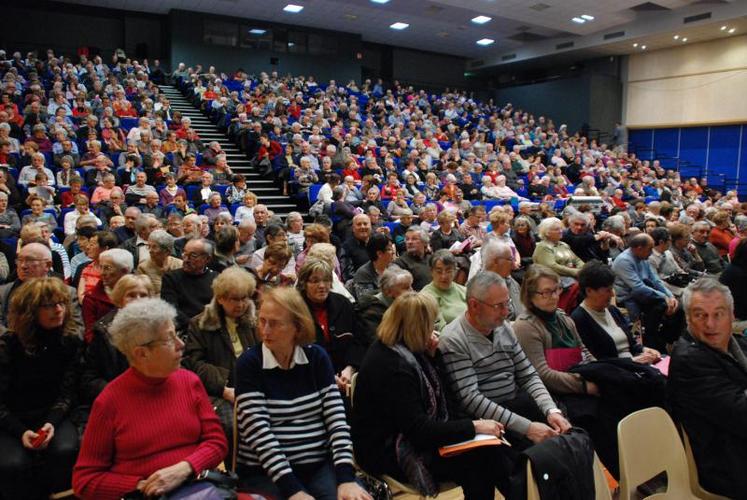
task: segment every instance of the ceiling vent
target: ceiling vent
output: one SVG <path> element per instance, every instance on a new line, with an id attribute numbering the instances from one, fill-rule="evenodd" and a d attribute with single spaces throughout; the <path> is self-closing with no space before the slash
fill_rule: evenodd
<path id="1" fill-rule="evenodd" d="M 609 33 L 604 35 L 603 38 L 605 40 L 609 40 L 619 38 L 625 36 L 625 31 L 619 31 L 617 32 Z"/>
<path id="2" fill-rule="evenodd" d="M 706 12 L 708 13 L 704 13 L 696 15 L 685 17 L 683 20 L 683 24 L 686 24 L 695 22 L 709 19 L 713 16 L 711 12 Z"/>
<path id="3" fill-rule="evenodd" d="M 543 11 L 551 7 L 550 5 L 542 3 L 539 3 L 529 6 L 529 9 L 539 12 Z"/>
<path id="4" fill-rule="evenodd" d="M 519 42 L 533 42 L 545 40 L 549 37 L 529 32 L 523 32 L 507 37 L 508 40 Z"/>

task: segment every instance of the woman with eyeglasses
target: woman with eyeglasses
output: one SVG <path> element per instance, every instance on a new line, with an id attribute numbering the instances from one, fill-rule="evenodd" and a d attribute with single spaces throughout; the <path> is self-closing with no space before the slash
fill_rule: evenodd
<path id="1" fill-rule="evenodd" d="M 246 350 L 258 343 L 255 327 L 255 318 L 256 310 L 253 301 L 256 284 L 254 277 L 247 271 L 242 268 L 234 266 L 226 269 L 212 281 L 213 298 L 200 314 L 190 320 L 186 341 L 184 367 L 195 372 L 203 383 L 229 439 L 232 435 L 233 407 L 235 396 L 235 386 L 234 371 L 237 358 Z"/>
<path id="2" fill-rule="evenodd" d="M 431 272 L 432 281 L 423 288 L 420 293 L 426 293 L 436 300 L 438 307 L 438 315 L 436 321 L 436 329 L 440 331 L 446 325 L 458 317 L 467 309 L 466 294 L 466 287 L 454 281 L 458 269 L 456 257 L 448 249 L 441 249 L 432 254 L 429 261 Z"/>
<path id="3" fill-rule="evenodd" d="M 217 467 L 224 458 L 227 450 L 226 438 L 201 381 L 193 372 L 180 368 L 184 344 L 177 336 L 174 326 L 176 311 L 169 303 L 157 298 L 148 298 L 132 302 L 119 311 L 110 328 L 112 342 L 127 359 L 130 366 L 124 373 L 108 384 L 94 402 L 73 475 L 73 489 L 81 499 L 117 500 L 132 492 L 139 492 L 148 497 L 159 497 L 175 490 L 204 470 Z"/>
<path id="4" fill-rule="evenodd" d="M 70 294 L 66 285 L 57 278 L 35 278 L 25 282 L 12 294 L 8 314 L 8 332 L 0 337 L 0 458 L 0 491 L 4 499 L 43 498 L 53 492 L 69 489 L 70 475 L 78 447 L 78 433 L 68 417 L 77 392 L 78 364 L 81 346 L 78 329 L 74 321 Z"/>
<path id="5" fill-rule="evenodd" d="M 238 431 L 240 435 L 237 472 L 244 486 L 267 497 L 306 500 L 317 498 L 355 500 L 371 500 L 371 496 L 355 482 L 352 445 L 343 402 L 336 381 L 332 363 L 325 349 L 314 342 L 317 336 L 313 316 L 300 292 L 292 288 L 273 288 L 265 294 L 258 315 L 258 327 L 262 344 L 245 351 L 236 364 L 236 390 Z M 328 264 L 312 260 L 327 270 L 326 277 L 331 273 Z M 316 273 L 311 273 L 311 279 L 316 280 Z"/>
<path id="6" fill-rule="evenodd" d="M 544 266 L 534 264 L 528 270 L 522 283 L 521 298 L 526 310 L 513 325 L 514 332 L 523 350 L 549 392 L 565 406 L 570 422 L 588 431 L 602 461 L 616 478 L 618 471 L 616 437 L 616 425 L 619 418 L 607 411 L 614 400 L 615 394 L 602 393 L 598 385 L 570 369 L 596 361 L 583 343 L 572 320 L 558 306 L 561 289 L 559 276 L 552 270 Z M 604 365 L 597 365 L 599 370 L 610 372 Z"/>
<path id="7" fill-rule="evenodd" d="M 333 277 L 333 268 L 326 260 L 307 258 L 299 272 L 296 288 L 301 294 L 313 316 L 316 335 L 315 342 L 324 348 L 331 358 L 338 385 L 344 391 L 350 382 L 366 351 L 357 341 L 354 333 L 355 315 L 353 304 L 344 296 L 332 291 Z"/>
<path id="8" fill-rule="evenodd" d="M 84 404 L 90 405 L 106 386 L 110 382 L 125 371 L 128 367 L 127 359 L 112 344 L 110 329 L 111 324 L 120 309 L 137 300 L 154 296 L 154 291 L 151 281 L 147 276 L 139 275 L 126 275 L 118 280 L 111 293 L 111 299 L 115 307 L 94 324 L 92 342 L 86 346 L 81 377 L 81 394 Z"/>

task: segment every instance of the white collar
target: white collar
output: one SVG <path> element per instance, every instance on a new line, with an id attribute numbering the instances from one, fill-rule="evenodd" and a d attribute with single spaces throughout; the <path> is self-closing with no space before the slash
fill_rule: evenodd
<path id="1" fill-rule="evenodd" d="M 282 368 L 270 349 L 263 343 L 262 346 L 263 360 L 263 364 L 262 368 L 269 370 L 269 369 Z M 293 368 L 297 365 L 308 364 L 309 362 L 307 357 L 303 350 L 300 346 L 295 346 L 289 369 Z"/>

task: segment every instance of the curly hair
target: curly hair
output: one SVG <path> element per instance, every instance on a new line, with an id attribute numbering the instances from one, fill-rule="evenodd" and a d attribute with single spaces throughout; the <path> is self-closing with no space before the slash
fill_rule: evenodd
<path id="1" fill-rule="evenodd" d="M 31 279 L 22 284 L 13 294 L 10 303 L 8 313 L 8 327 L 19 339 L 22 345 L 27 348 L 37 346 L 37 337 L 40 327 L 37 320 L 39 309 L 45 305 L 60 303 L 64 304 L 66 311 L 61 329 L 63 336 L 72 336 L 80 334 L 73 318 L 71 295 L 67 286 L 59 278 L 51 277 Z"/>

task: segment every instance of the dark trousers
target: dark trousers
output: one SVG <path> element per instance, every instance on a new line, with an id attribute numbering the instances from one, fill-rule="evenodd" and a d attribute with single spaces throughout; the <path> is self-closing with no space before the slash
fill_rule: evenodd
<path id="1" fill-rule="evenodd" d="M 293 472 L 303 485 L 305 491 L 317 500 L 337 500 L 337 482 L 334 468 L 331 462 L 324 462 L 319 464 L 297 466 L 293 466 Z M 278 500 L 286 498 L 271 479 L 261 467 L 250 467 L 239 465 L 237 473 L 240 478 L 240 491 L 247 491 Z"/>
<path id="2" fill-rule="evenodd" d="M 47 498 L 50 493 L 70 489 L 72 469 L 77 457 L 79 440 L 76 428 L 68 419 L 55 426 L 54 436 L 45 450 L 34 451 L 23 447 L 20 438 L 0 431 L 0 498 L 10 500 Z"/>
<path id="3" fill-rule="evenodd" d="M 660 300 L 649 304 L 637 304 L 642 316 L 641 320 L 643 328 L 643 344 L 648 347 L 655 349 L 662 353 L 667 353 L 666 345 L 672 343 L 678 339 L 683 332 L 685 327 L 685 321 L 684 312 L 681 306 L 670 316 L 665 315 L 667 307 L 665 301 Z"/>

